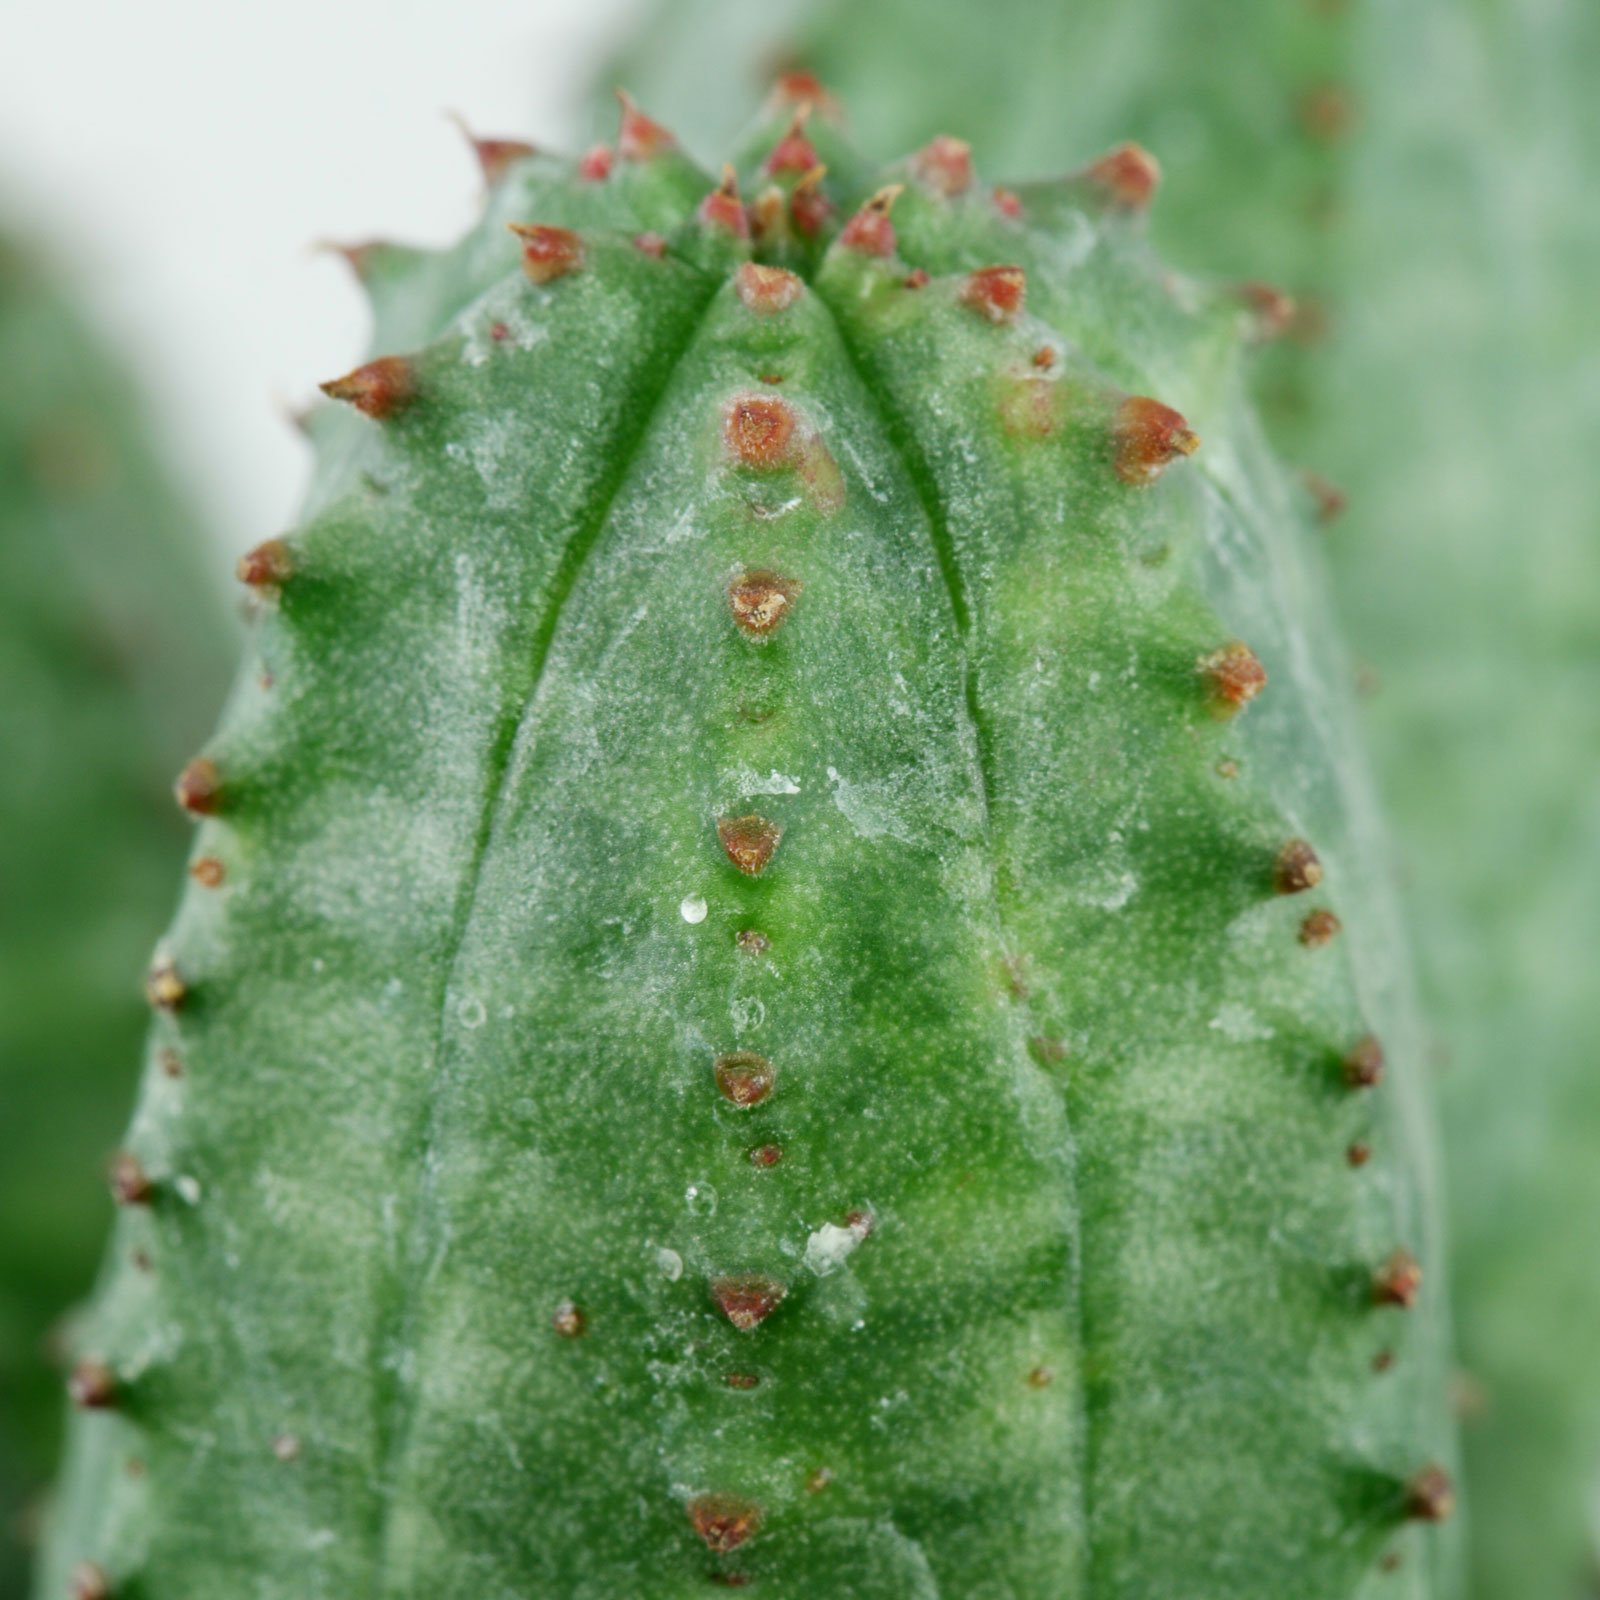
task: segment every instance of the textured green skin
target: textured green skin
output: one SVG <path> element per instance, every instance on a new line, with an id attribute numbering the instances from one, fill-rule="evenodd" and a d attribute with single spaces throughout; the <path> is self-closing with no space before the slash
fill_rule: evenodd
<path id="1" fill-rule="evenodd" d="M 1600 17 L 1583 2 L 1267 7 L 1232 6 L 1220 23 L 1195 6 L 1138 5 L 918 4 L 916 24 L 880 29 L 897 6 L 751 5 L 676 2 L 627 61 L 624 76 L 675 116 L 715 119 L 725 107 L 707 85 L 733 63 L 754 83 L 787 40 L 841 89 L 871 72 L 876 90 L 856 117 L 865 135 L 911 141 L 955 117 L 989 150 L 1026 162 L 1052 145 L 1053 118 L 1093 141 L 1140 137 L 1174 175 L 1154 222 L 1172 257 L 1313 290 L 1333 308 L 1334 338 L 1311 359 L 1270 366 L 1259 388 L 1278 436 L 1348 491 L 1351 507 L 1329 542 L 1341 614 L 1381 686 L 1367 719 L 1386 805 L 1396 822 L 1440 1060 L 1461 1350 L 1469 1383 L 1466 1453 L 1475 1592 L 1485 1600 L 1594 1593 L 1600 1582 L 1600 1263 L 1600 1081 L 1591 1065 L 1600 1034 L 1592 966 L 1600 948 L 1597 629 L 1600 595 L 1590 444 L 1600 420 L 1592 373 L 1600 226 L 1583 184 L 1600 163 L 1593 87 L 1600 69 Z M 1334 144 L 1308 143 L 1264 117 L 1290 83 L 1345 82 L 1354 110 L 1351 136 Z M 1075 35 L 1069 60 L 1098 65 L 1070 94 L 1036 63 L 1060 58 L 1050 32 Z M 1186 17 L 1228 48 L 1196 47 Z"/>
<path id="2" fill-rule="evenodd" d="M 1464 1428 L 1475 1593 L 1483 1600 L 1573 1599 L 1600 1591 L 1600 1078 L 1600 996 L 1594 978 L 1600 942 L 1600 652 L 1600 541 L 1596 540 L 1593 442 L 1600 424 L 1594 284 L 1600 272 L 1600 220 L 1587 187 L 1600 164 L 1600 15 L 1591 4 L 1377 7 L 1363 21 L 1365 127 L 1353 152 L 1348 277 L 1369 287 L 1352 305 L 1319 428 L 1330 469 L 1355 492 L 1330 549 L 1355 642 L 1382 683 L 1367 718 L 1410 870 L 1432 1011 L 1444 1046 L 1440 1086 L 1445 1113 L 1462 1361 L 1480 1394 Z M 1382 392 L 1405 430 L 1354 425 L 1364 397 Z M 1406 62 L 1451 62 L 1421 79 Z"/>
<path id="3" fill-rule="evenodd" d="M 1335 0 L 882 0 L 667 0 L 647 7 L 632 46 L 606 74 L 600 99 L 624 82 L 699 148 L 720 149 L 780 66 L 803 65 L 840 97 L 862 147 L 884 158 L 949 132 L 969 138 L 985 168 L 1019 178 L 1048 176 L 1101 149 L 1133 139 L 1158 154 L 1168 181 L 1151 228 L 1157 249 L 1194 272 L 1278 284 L 1313 310 L 1334 295 L 1327 233 L 1336 219 L 1343 141 L 1314 131 L 1306 110 L 1320 92 L 1343 85 L 1353 8 Z M 1308 400 L 1308 346 L 1298 335 L 1258 361 L 1253 387 L 1282 441 L 1294 440 Z"/>
<path id="4" fill-rule="evenodd" d="M 70 307 L 56 268 L 0 241 L 0 430 L 0 918 L 0 1446 L 0 1597 L 20 1595 L 25 1580 L 20 1536 L 53 1463 L 61 1411 L 59 1377 L 44 1354 L 50 1328 L 91 1285 L 110 1209 L 97 1175 L 127 1116 L 139 1038 L 147 1025 L 136 980 L 152 929 L 169 913 L 184 832 L 168 793 L 173 767 L 216 713 L 218 676 L 230 652 L 222 606 L 202 567 L 198 529 L 156 464 L 132 394 Z"/>
<path id="5" fill-rule="evenodd" d="M 322 470 L 288 581 L 213 746 L 226 798 L 197 846 L 228 863 L 222 891 L 191 890 L 165 943 L 192 990 L 151 1041 L 182 1056 L 182 1079 L 152 1068 L 129 1141 L 160 1185 L 154 1205 L 125 1213 L 84 1349 L 121 1373 L 120 1412 L 83 1418 L 41 1596 L 86 1557 L 143 1600 L 217 1596 L 693 1596 L 718 1572 L 785 1598 L 1448 1594 L 1451 1537 L 1400 1528 L 1404 1479 L 1450 1452 L 1443 1297 L 1417 1036 L 1347 705 L 1293 504 L 1239 396 L 1237 310 L 1163 279 L 1124 224 L 1036 195 L 1037 229 L 913 192 L 897 208 L 904 256 L 938 275 L 1007 259 L 1029 268 L 1030 316 L 1002 329 L 956 302 L 957 279 L 901 289 L 904 270 L 834 249 L 790 311 L 759 318 L 732 293 L 727 248 L 686 224 L 665 261 L 635 251 L 628 235 L 688 211 L 710 181 L 673 156 L 585 185 L 548 157 L 515 166 L 458 252 L 374 262 L 381 346 L 419 344 L 417 402 L 385 422 L 321 415 Z M 843 506 L 829 509 L 792 472 L 737 469 L 722 450 L 723 407 L 769 372 L 843 473 Z M 1111 471 L 1112 383 L 1178 403 L 1209 439 L 1201 459 L 1136 490 Z M 1010 437 L 998 419 L 1004 387 L 1047 337 L 1086 413 L 1043 440 Z M 732 574 L 767 566 L 805 584 L 792 617 L 763 645 L 734 629 L 723 592 Z M 1273 683 L 1236 723 L 1216 720 L 1195 660 L 1242 632 Z M 519 274 L 507 218 L 583 227 L 585 268 L 538 289 Z M 731 1556 L 697 1542 L 683 1503 L 708 1491 L 760 1501 L 765 1526 Z M 709 1304 L 708 1275 L 755 1270 L 785 1281 L 789 1299 L 748 1335 Z M 715 818 L 759 807 L 788 831 L 762 877 L 740 876 L 717 847 Z M 712 1058 L 737 1046 L 769 1054 L 780 1074 L 770 1101 L 741 1113 L 714 1092 Z M 1371 1304 L 1370 1273 L 1400 1243 L 1426 1263 L 1424 1297 L 1409 1314 Z M 1314 838 L 1329 872 L 1321 893 L 1275 896 L 1273 855 L 1295 833 Z M 1338 1059 L 1370 1027 L 1388 1043 L 1391 1073 L 1374 1094 L 1343 1088 Z M 805 1264 L 819 1230 L 866 1206 L 876 1227 L 836 1272 Z M 1308 908 L 1336 904 L 1347 931 L 1321 951 L 1295 939 Z M 569 1298 L 588 1318 L 583 1338 L 558 1338 L 550 1317 Z M 773 1140 L 785 1159 L 762 1171 L 746 1151 Z M 751 927 L 772 941 L 759 958 L 734 944 Z"/>

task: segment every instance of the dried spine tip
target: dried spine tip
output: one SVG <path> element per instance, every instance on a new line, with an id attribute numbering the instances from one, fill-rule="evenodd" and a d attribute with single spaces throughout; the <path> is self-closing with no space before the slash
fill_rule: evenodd
<path id="1" fill-rule="evenodd" d="M 1176 458 L 1192 454 L 1199 448 L 1200 440 L 1181 413 L 1152 398 L 1135 396 L 1124 400 L 1117 410 L 1113 428 L 1116 470 L 1125 482 L 1138 484 L 1153 481 Z"/>
<path id="2" fill-rule="evenodd" d="M 1399 1247 L 1390 1255 L 1373 1277 L 1373 1300 L 1378 1305 L 1393 1306 L 1408 1310 L 1414 1307 L 1419 1296 L 1422 1283 L 1422 1268 L 1409 1251 Z"/>
<path id="3" fill-rule="evenodd" d="M 573 1301 L 563 1301 L 556 1308 L 551 1317 L 551 1325 L 554 1332 L 564 1338 L 578 1338 L 586 1332 L 587 1320 L 580 1308 Z"/>
<path id="4" fill-rule="evenodd" d="M 1272 285 L 1255 280 L 1240 283 L 1235 291 L 1252 316 L 1252 334 L 1257 341 L 1266 342 L 1281 336 L 1292 326 L 1297 310 L 1292 296 Z"/>
<path id="5" fill-rule="evenodd" d="M 785 172 L 792 172 L 803 176 L 818 166 L 818 154 L 804 132 L 811 108 L 809 104 L 802 104 L 798 110 L 790 126 L 771 151 L 764 165 L 765 172 L 775 176 Z"/>
<path id="6" fill-rule="evenodd" d="M 741 1108 L 748 1108 L 763 1103 L 774 1089 L 776 1073 L 773 1064 L 766 1058 L 753 1051 L 741 1050 L 719 1056 L 714 1063 L 714 1076 L 719 1091 L 730 1103 Z"/>
<path id="7" fill-rule="evenodd" d="M 1001 323 L 1012 320 L 1023 307 L 1026 288 L 1026 275 L 1022 269 L 1014 266 L 994 266 L 974 270 L 965 280 L 960 292 L 961 302 L 992 322 Z"/>
<path id="8" fill-rule="evenodd" d="M 580 160 L 578 167 L 578 175 L 580 180 L 588 182 L 599 182 L 609 178 L 614 162 L 614 153 L 610 146 L 602 143 L 590 148 Z"/>
<path id="9" fill-rule="evenodd" d="M 743 573 L 728 586 L 728 600 L 735 622 L 743 633 L 754 638 L 765 638 L 773 634 L 786 618 L 802 587 L 798 582 L 769 571 Z"/>
<path id="10" fill-rule="evenodd" d="M 783 1284 L 768 1276 L 756 1274 L 722 1275 L 710 1281 L 709 1290 L 712 1299 L 736 1330 L 749 1333 L 767 1319 L 784 1299 L 788 1290 Z"/>
<path id="11" fill-rule="evenodd" d="M 73 1404 L 82 1409 L 107 1409 L 115 1403 L 117 1396 L 117 1382 L 114 1374 L 108 1366 L 98 1360 L 82 1359 L 74 1366 L 68 1380 L 68 1394 Z"/>
<path id="12" fill-rule="evenodd" d="M 1455 1492 L 1451 1478 L 1441 1466 L 1431 1462 L 1419 1471 L 1406 1486 L 1405 1508 L 1407 1517 L 1417 1520 L 1437 1523 L 1445 1520 L 1454 1512 Z"/>
<path id="13" fill-rule="evenodd" d="M 1366 1035 L 1345 1055 L 1342 1066 L 1345 1081 L 1351 1088 L 1371 1088 L 1377 1086 L 1383 1078 L 1385 1061 L 1382 1047 L 1376 1036 Z"/>
<path id="14" fill-rule="evenodd" d="M 459 114 L 451 113 L 450 117 L 473 149 L 486 183 L 492 187 L 502 178 L 511 165 L 518 161 L 537 154 L 536 147 L 524 141 L 504 138 L 478 138 Z"/>
<path id="15" fill-rule="evenodd" d="M 819 164 L 801 178 L 792 190 L 789 206 L 790 215 L 796 229 L 806 238 L 815 238 L 835 208 L 821 187 L 828 168 Z"/>
<path id="16" fill-rule="evenodd" d="M 284 539 L 275 537 L 265 540 L 243 555 L 237 563 L 236 572 L 239 581 L 254 589 L 275 589 L 281 587 L 293 575 L 294 567 L 290 547 Z"/>
<path id="17" fill-rule="evenodd" d="M 84 1561 L 74 1567 L 69 1578 L 68 1593 L 70 1600 L 109 1600 L 111 1592 L 109 1580 L 103 1568 L 94 1562 Z"/>
<path id="18" fill-rule="evenodd" d="M 953 197 L 969 190 L 973 180 L 971 146 L 966 141 L 946 135 L 938 135 L 912 157 L 911 167 L 918 179 L 928 187 L 947 197 Z"/>
<path id="19" fill-rule="evenodd" d="M 736 945 L 743 953 L 754 956 L 764 954 L 770 947 L 770 941 L 767 936 L 756 930 L 739 930 L 736 936 Z"/>
<path id="20" fill-rule="evenodd" d="M 1102 191 L 1115 204 L 1127 210 L 1143 210 L 1150 204 L 1160 180 L 1160 168 L 1155 156 L 1136 143 L 1129 142 L 1116 147 L 1089 165 L 1082 175 Z"/>
<path id="21" fill-rule="evenodd" d="M 642 112 L 627 92 L 619 88 L 616 93 L 621 109 L 621 117 L 617 144 L 618 152 L 624 160 L 643 161 L 671 150 L 676 146 L 676 138 L 670 131 L 653 121 Z"/>
<path id="22" fill-rule="evenodd" d="M 388 356 L 363 364 L 343 376 L 320 385 L 322 392 L 330 398 L 350 404 L 370 418 L 381 420 L 401 409 L 415 397 L 416 383 L 414 367 L 408 357 Z"/>
<path id="23" fill-rule="evenodd" d="M 711 1494 L 696 1497 L 688 1503 L 687 1512 L 695 1533 L 713 1553 L 724 1554 L 739 1548 L 758 1530 L 761 1519 L 760 1508 L 753 1503 L 731 1495 Z"/>
<path id="24" fill-rule="evenodd" d="M 661 259 L 665 256 L 667 245 L 666 239 L 658 233 L 647 231 L 635 236 L 632 242 L 635 248 L 644 254 L 654 259 Z"/>
<path id="25" fill-rule="evenodd" d="M 1231 716 L 1257 696 L 1269 681 L 1264 667 L 1249 646 L 1237 639 L 1198 661 L 1199 669 L 1210 682 L 1216 707 L 1221 714 Z"/>
<path id="26" fill-rule="evenodd" d="M 145 980 L 145 994 L 150 1005 L 162 1011 L 173 1012 L 183 1004 L 188 994 L 187 985 L 171 956 L 159 956 L 148 970 Z"/>
<path id="27" fill-rule="evenodd" d="M 1349 1166 L 1358 1168 L 1366 1164 L 1371 1155 L 1371 1147 L 1366 1141 L 1358 1140 L 1353 1142 L 1347 1147 L 1346 1156 Z"/>
<path id="28" fill-rule="evenodd" d="M 838 246 L 868 255 L 887 257 L 894 255 L 897 245 L 896 233 L 889 216 L 894 203 L 903 190 L 903 185 L 888 185 L 878 190 L 847 223 L 838 238 Z"/>
<path id="29" fill-rule="evenodd" d="M 724 1374 L 724 1381 L 727 1387 L 740 1390 L 752 1390 L 759 1387 L 761 1381 L 759 1375 L 741 1371 Z"/>
<path id="30" fill-rule="evenodd" d="M 1341 515 L 1347 505 L 1347 497 L 1336 485 L 1318 473 L 1308 469 L 1301 472 L 1301 480 L 1315 502 L 1318 521 L 1324 524 L 1331 522 Z"/>
<path id="31" fill-rule="evenodd" d="M 785 400 L 771 396 L 746 394 L 735 398 L 725 414 L 724 435 L 730 454 L 743 465 L 760 468 L 770 468 L 783 464 L 788 457 L 797 419 Z"/>
<path id="32" fill-rule="evenodd" d="M 1320 860 L 1312 846 L 1303 839 L 1296 838 L 1287 842 L 1279 852 L 1274 865 L 1274 887 L 1279 894 L 1295 894 L 1314 888 L 1323 880 L 1323 869 Z"/>
<path id="33" fill-rule="evenodd" d="M 781 826 L 753 812 L 743 817 L 718 819 L 717 830 L 720 842 L 730 862 L 742 873 L 748 876 L 757 876 L 765 870 L 777 848 L 783 833 Z"/>
<path id="34" fill-rule="evenodd" d="M 508 223 L 509 230 L 521 240 L 523 273 L 531 282 L 542 285 L 574 272 L 582 266 L 584 258 L 582 241 L 577 234 L 566 228 L 541 225 Z"/>
<path id="35" fill-rule="evenodd" d="M 1027 1375 L 1026 1380 L 1030 1388 L 1041 1389 L 1049 1387 L 1054 1379 L 1054 1371 L 1047 1366 L 1040 1365 L 1033 1368 Z"/>
<path id="36" fill-rule="evenodd" d="M 215 763 L 207 757 L 196 757 L 185 766 L 174 785 L 174 793 L 180 807 L 194 815 L 211 815 L 217 810 L 221 795 L 221 780 Z"/>
<path id="37" fill-rule="evenodd" d="M 769 1168 L 778 1164 L 782 1158 L 782 1148 L 775 1144 L 764 1144 L 753 1149 L 749 1152 L 751 1163 L 759 1168 Z"/>
<path id="38" fill-rule="evenodd" d="M 127 1206 L 149 1204 L 154 1192 L 154 1186 L 142 1165 L 130 1151 L 120 1151 L 112 1158 L 108 1173 L 108 1182 L 112 1196 L 118 1205 Z"/>
<path id="39" fill-rule="evenodd" d="M 1319 908 L 1307 914 L 1300 926 L 1298 937 L 1301 944 L 1309 948 L 1319 948 L 1329 943 L 1342 929 L 1342 923 L 1335 913 L 1325 908 Z"/>
<path id="40" fill-rule="evenodd" d="M 219 887 L 225 879 L 225 868 L 223 862 L 215 856 L 207 855 L 196 859 L 189 868 L 189 874 L 194 881 L 202 887 L 212 889 Z"/>
<path id="41" fill-rule="evenodd" d="M 735 274 L 735 291 L 740 301 L 746 308 L 759 314 L 768 315 L 786 310 L 796 302 L 804 290 L 804 284 L 797 275 L 783 268 L 752 262 L 744 262 Z"/>
<path id="42" fill-rule="evenodd" d="M 736 173 L 731 165 L 725 165 L 720 183 L 701 203 L 697 215 L 704 224 L 724 231 L 737 239 L 748 239 L 750 235 L 750 220 L 740 198 Z"/>

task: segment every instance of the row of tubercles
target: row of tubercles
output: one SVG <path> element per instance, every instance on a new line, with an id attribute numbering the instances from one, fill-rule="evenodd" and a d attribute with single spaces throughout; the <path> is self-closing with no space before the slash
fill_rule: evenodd
<path id="1" fill-rule="evenodd" d="M 1132 487 L 1153 483 L 1172 462 L 1197 450 L 1200 441 L 1180 414 L 1152 398 L 1131 395 L 1117 403 L 1112 420 L 1112 457 L 1117 475 Z M 1230 640 L 1196 660 L 1197 675 L 1213 715 L 1225 720 L 1235 716 L 1267 687 L 1267 672 L 1253 650 L 1241 640 Z M 1026 305 L 1026 275 L 1018 266 L 994 265 L 969 272 L 955 289 L 960 303 L 981 319 L 997 326 L 1017 325 Z M 1124 146 L 1079 175 L 1079 181 L 1103 189 L 1108 204 L 1130 210 L 1148 205 L 1158 173 L 1153 160 L 1135 146 Z M 892 211 L 900 186 L 881 188 L 842 230 L 837 246 L 899 265 Z M 973 183 L 968 150 L 959 140 L 939 139 L 911 159 L 910 174 L 932 192 L 949 199 L 967 190 Z M 1412 1252 L 1398 1247 L 1370 1273 L 1372 1305 L 1410 1310 L 1421 1296 L 1422 1271 Z M 1289 897 L 1316 890 L 1323 880 L 1323 864 L 1309 840 L 1294 837 L 1283 844 L 1270 863 L 1271 891 Z M 1384 1076 L 1384 1053 L 1378 1038 L 1366 1033 L 1338 1056 L 1340 1081 L 1353 1094 L 1377 1088 Z M 1448 1476 L 1432 1463 L 1421 1470 L 1403 1490 L 1406 1514 L 1428 1521 L 1443 1520 L 1453 1505 Z M 1297 941 L 1309 951 L 1326 947 L 1341 932 L 1341 921 L 1331 909 L 1317 906 L 1299 922 Z M 1351 1168 L 1362 1167 L 1372 1155 L 1369 1142 L 1358 1139 L 1346 1146 L 1345 1159 Z M 1050 1062 L 1066 1052 L 1059 1040 L 1036 1039 L 1035 1052 Z M 914 271 L 901 278 L 901 288 L 914 292 L 929 287 L 928 275 Z M 1040 345 L 1031 365 L 1047 371 L 1056 359 L 1049 343 Z M 1226 777 L 1236 776 L 1238 763 L 1226 761 L 1218 769 Z M 1391 1359 L 1385 1351 L 1373 1364 L 1381 1372 Z"/>

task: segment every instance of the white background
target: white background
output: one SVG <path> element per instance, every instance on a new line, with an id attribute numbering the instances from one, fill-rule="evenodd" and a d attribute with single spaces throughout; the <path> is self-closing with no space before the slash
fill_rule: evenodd
<path id="1" fill-rule="evenodd" d="M 469 222 L 481 192 L 477 166 L 443 110 L 456 109 L 478 130 L 568 147 L 583 124 L 590 90 L 637 0 L 0 0 L 0 227 L 34 234 L 77 282 L 94 317 L 135 368 L 168 454 L 216 536 L 218 568 L 262 537 L 291 525 L 307 465 L 306 449 L 283 415 L 360 357 L 366 330 L 364 306 L 342 262 L 310 249 L 319 238 L 446 242 Z"/>

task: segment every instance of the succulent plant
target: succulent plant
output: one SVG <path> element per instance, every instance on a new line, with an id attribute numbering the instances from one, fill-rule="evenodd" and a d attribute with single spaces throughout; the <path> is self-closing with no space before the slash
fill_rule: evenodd
<path id="1" fill-rule="evenodd" d="M 717 183 L 629 103 L 616 142 L 572 164 L 503 140 L 479 142 L 491 191 L 482 224 L 449 252 L 357 246 L 381 353 L 327 388 L 307 521 L 240 563 L 263 605 L 254 649 L 218 733 L 178 780 L 200 827 L 186 897 L 148 975 L 155 1017 L 142 1099 L 117 1170 L 123 1213 L 70 1385 L 82 1414 L 40 1594 L 94 1596 L 693 1595 L 721 1586 L 800 1598 L 1446 1594 L 1453 1569 L 1445 1304 L 1418 1036 L 1363 769 L 1296 494 L 1262 445 L 1239 375 L 1255 314 L 1160 267 L 1140 236 L 1151 168 L 1126 149 L 1059 183 L 995 190 L 952 138 L 874 175 L 828 124 L 780 103 Z"/>
<path id="2" fill-rule="evenodd" d="M 20 1595 L 25 1580 L 18 1536 L 51 1469 L 60 1421 L 59 1378 L 46 1359 L 47 1334 L 72 1302 L 90 1289 L 110 1209 L 103 1187 L 83 1181 L 113 1149 L 135 1085 L 138 1042 L 146 1026 L 136 976 L 153 927 L 168 913 L 184 838 L 167 796 L 171 765 L 215 716 L 218 678 L 231 651 L 221 603 L 204 569 L 194 520 L 160 470 L 130 388 L 77 313 L 57 267 L 30 247 L 0 239 L 0 406 L 0 1117 L 0 1597 Z"/>

